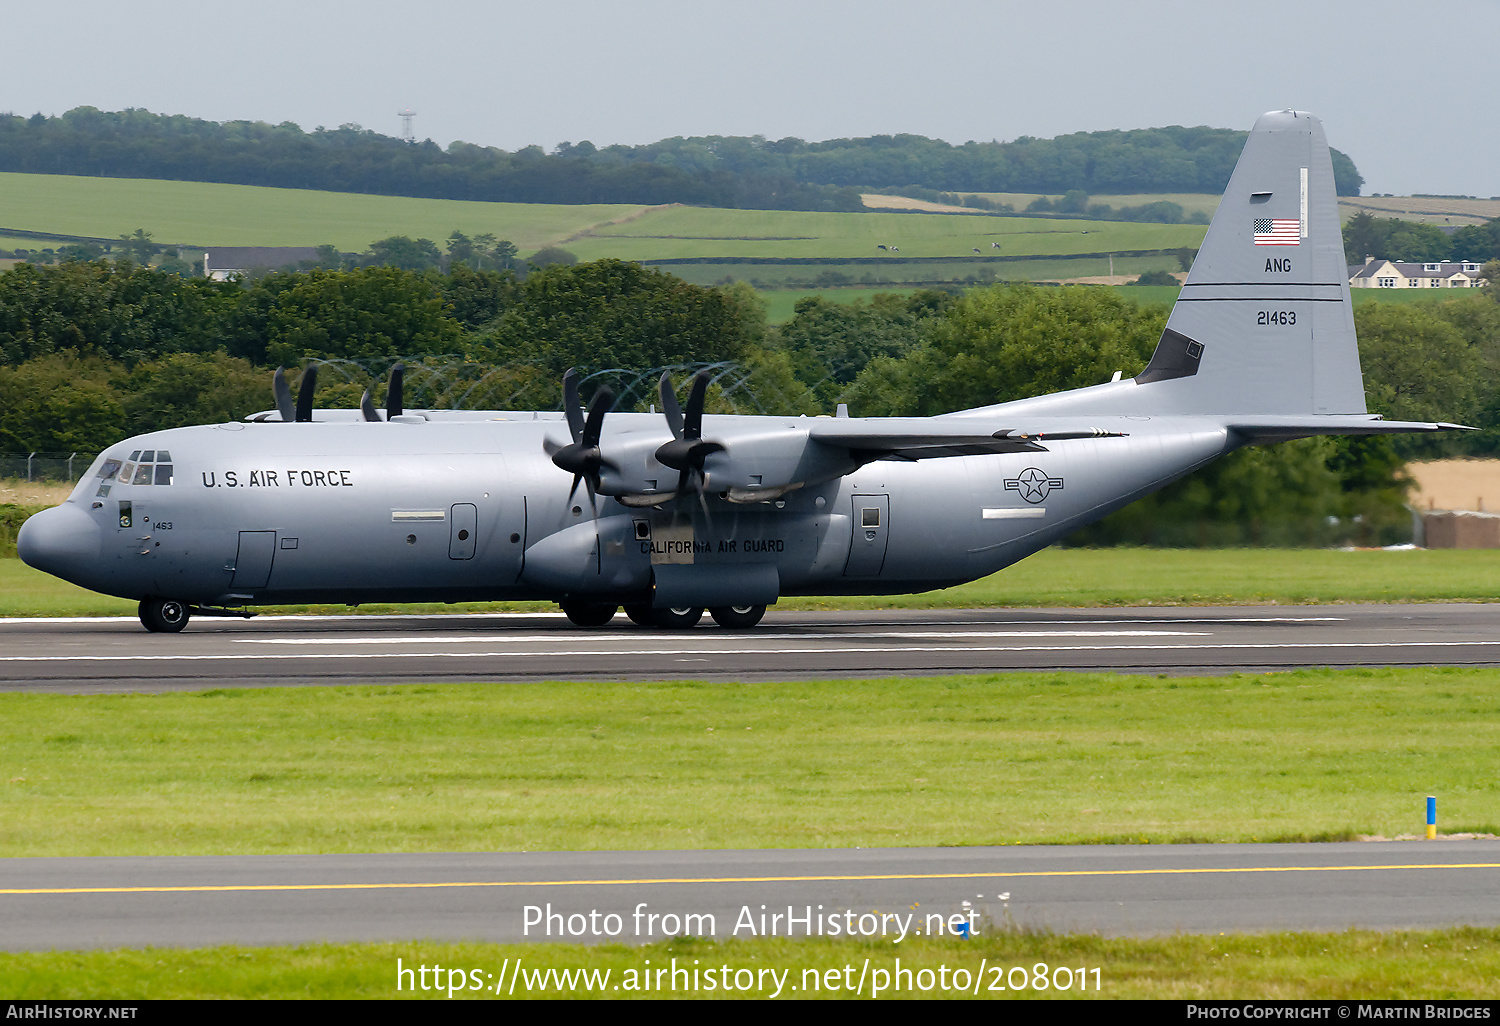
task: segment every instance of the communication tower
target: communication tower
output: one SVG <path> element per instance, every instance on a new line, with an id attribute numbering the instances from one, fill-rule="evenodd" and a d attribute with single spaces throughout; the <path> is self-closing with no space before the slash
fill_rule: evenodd
<path id="1" fill-rule="evenodd" d="M 397 112 L 398 116 L 401 117 L 403 125 L 401 138 L 408 143 L 414 143 L 414 136 L 412 126 L 412 121 L 416 114 L 414 110 L 407 108 Z"/>

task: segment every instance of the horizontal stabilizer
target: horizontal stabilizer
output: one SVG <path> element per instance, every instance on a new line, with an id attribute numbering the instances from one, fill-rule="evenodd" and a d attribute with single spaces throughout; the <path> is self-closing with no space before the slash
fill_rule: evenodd
<path id="1" fill-rule="evenodd" d="M 1428 433 L 1443 431 L 1470 431 L 1478 428 L 1443 422 L 1426 423 L 1420 422 L 1386 421 L 1375 415 L 1323 416 L 1262 416 L 1246 419 L 1229 418 L 1226 427 L 1252 444 L 1262 444 L 1323 435 L 1358 435 Z"/>

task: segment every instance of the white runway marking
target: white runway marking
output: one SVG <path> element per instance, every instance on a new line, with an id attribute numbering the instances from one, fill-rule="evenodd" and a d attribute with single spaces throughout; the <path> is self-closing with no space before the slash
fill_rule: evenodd
<path id="1" fill-rule="evenodd" d="M 960 655 L 991 652 L 1146 651 L 1247 650 L 1344 650 L 1466 647 L 1481 648 L 1500 646 L 1500 641 L 1327 642 L 1254 644 L 1179 643 L 1175 644 L 965 646 L 947 650 L 915 645 L 889 646 L 770 648 L 727 648 L 707 650 L 706 655 L 786 655 L 908 653 L 915 652 Z M 573 646 L 564 649 L 463 652 L 346 652 L 126 655 L 0 656 L 0 662 L 64 663 L 77 662 L 193 662 L 198 661 L 363 660 L 412 658 L 435 659 L 524 658 L 658 656 L 682 656 L 683 648 L 653 649 L 640 648 L 579 650 Z"/>
<path id="2" fill-rule="evenodd" d="M 276 645 L 379 645 L 513 643 L 556 642 L 557 634 L 539 635 L 449 636 L 445 637 L 327 638 L 288 637 L 272 638 L 235 638 L 236 643 Z M 955 632 L 901 631 L 865 632 L 851 637 L 923 639 L 999 638 L 1102 637 L 1210 636 L 1212 632 L 1156 630 L 1082 631 L 1039 630 L 1035 631 L 977 631 Z M 756 633 L 753 639 L 786 641 L 850 639 L 851 633 L 800 633 Z M 606 642 L 625 643 L 642 640 L 652 635 L 632 634 L 590 634 L 572 639 L 578 642 Z M 702 636 L 685 635 L 673 636 L 687 643 L 711 643 L 735 636 L 706 633 Z"/>
<path id="3" fill-rule="evenodd" d="M 559 612 L 495 612 L 489 613 L 436 614 L 256 614 L 253 618 L 257 624 L 289 622 L 339 624 L 356 630 L 362 625 L 394 620 L 422 622 L 492 620 L 499 618 L 549 620 L 564 624 L 567 618 Z M 1329 616 L 1217 617 L 1164 617 L 1157 621 L 1129 618 L 1044 621 L 1019 619 L 927 621 L 936 626 L 972 626 L 976 625 L 1015 626 L 1058 624 L 1081 625 L 1162 623 L 1166 624 L 1237 624 L 1344 622 L 1348 617 Z M 140 625 L 135 616 L 109 616 L 105 617 L 0 617 L 0 627 L 77 624 Z M 888 621 L 879 620 L 842 621 L 842 626 L 884 626 Z M 246 618 L 232 616 L 220 618 L 228 623 Z"/>

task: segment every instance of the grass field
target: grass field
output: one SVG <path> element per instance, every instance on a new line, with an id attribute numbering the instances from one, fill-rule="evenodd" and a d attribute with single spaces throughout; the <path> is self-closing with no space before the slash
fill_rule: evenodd
<path id="1" fill-rule="evenodd" d="M 1439 795 L 1442 832 L 1497 833 L 1500 780 L 1490 771 L 1500 744 L 1500 670 L 1442 668 L 1242 674 L 1204 678 L 1037 672 L 960 677 L 760 683 L 533 683 L 230 689 L 147 695 L 0 694 L 7 741 L 0 753 L 0 856 L 700 849 L 1311 840 L 1422 834 L 1425 795 Z"/>
<path id="2" fill-rule="evenodd" d="M 584 205 L 508 204 L 407 198 L 203 183 L 0 173 L 0 227 L 112 239 L 144 227 L 158 243 L 204 246 L 311 246 L 328 244 L 359 253 L 375 240 L 398 234 L 444 241 L 455 228 L 471 236 L 489 231 L 518 245 L 523 256 L 601 222 L 635 216 L 644 208 L 633 205 Z M 62 244 L 33 240 L 16 243 L 32 249 Z"/>
<path id="3" fill-rule="evenodd" d="M 584 260 L 610 256 L 638 260 L 685 256 L 822 257 L 878 256 L 877 243 L 902 246 L 902 253 L 913 256 L 960 256 L 979 246 L 989 256 L 991 241 L 1001 241 L 1002 253 L 1039 255 L 1197 246 L 1205 229 L 1193 226 L 1053 221 L 1044 219 L 894 214 L 832 214 L 617 205 L 574 206 L 447 201 L 200 183 L 0 173 L 0 228 L 110 238 L 145 228 L 158 242 L 225 246 L 330 244 L 360 252 L 374 240 L 398 233 L 442 241 L 455 227 L 471 235 L 488 231 L 517 243 L 523 253 L 560 241 Z M 28 249 L 55 244 L 17 240 Z"/>
<path id="4" fill-rule="evenodd" d="M 465 990 L 474 977 L 449 975 L 450 968 L 498 975 L 522 962 L 522 984 L 505 998 L 769 998 L 870 998 L 875 984 L 885 980 L 882 997 L 963 997 L 978 977 L 980 999 L 1027 998 L 1334 1000 L 1492 998 L 1500 994 L 1500 930 L 1463 928 L 1444 931 L 1305 933 L 1117 939 L 1003 930 L 971 940 L 909 938 L 900 944 L 843 941 L 742 940 L 719 943 L 687 939 L 640 947 L 413 942 L 275 947 L 9 954 L 0 965 L 0 992 L 13 999 L 163 999 L 204 998 L 449 1000 L 448 983 L 456 983 L 452 998 L 491 998 L 495 994 Z M 723 971 L 747 990 L 647 991 L 632 988 L 647 968 L 671 967 Z M 1087 990 L 1074 972 L 1055 976 L 1067 989 L 1034 990 L 990 990 L 992 985 L 1032 978 L 1038 965 L 1086 969 Z M 526 982 L 547 970 L 610 972 L 591 992 L 574 977 L 574 986 L 528 989 Z M 443 966 L 439 987 L 430 971 L 396 989 L 398 957 L 403 968 Z M 892 992 L 897 957 L 910 974 L 901 993 Z M 870 978 L 857 996 L 848 989 L 868 963 Z"/>
<path id="5" fill-rule="evenodd" d="M 631 222 L 600 227 L 566 244 L 584 260 L 610 256 L 632 259 L 693 258 L 819 258 L 882 257 L 878 245 L 898 245 L 901 257 L 961 257 L 979 247 L 981 256 L 1050 255 L 1121 250 L 1151 250 L 1200 245 L 1204 226 L 1055 220 L 1039 218 L 903 213 L 819 213 L 674 207 L 655 210 Z"/>

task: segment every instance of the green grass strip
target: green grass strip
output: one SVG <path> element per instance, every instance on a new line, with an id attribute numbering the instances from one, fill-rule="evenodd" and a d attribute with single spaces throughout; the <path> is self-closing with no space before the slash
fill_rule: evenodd
<path id="1" fill-rule="evenodd" d="M 1500 669 L 1402 669 L 1167 677 L 1035 672 L 961 677 L 768 683 L 545 683 L 225 689 L 189 694 L 71 696 L 0 694 L 7 741 L 0 753 L 0 856 L 778 848 L 1307 840 L 1422 834 L 1425 795 L 1439 796 L 1440 832 L 1496 832 L 1500 779 L 1481 771 L 1500 749 Z"/>
<path id="2" fill-rule="evenodd" d="M 1328 999 L 1336 1000 L 1494 998 L 1500 995 L 1500 930 L 1460 928 L 1440 931 L 1306 933 L 1113 939 L 1004 930 L 970 940 L 915 938 L 901 944 L 816 940 L 709 941 L 682 939 L 642 947 L 412 942 L 380 944 L 323 944 L 260 948 L 226 946 L 197 950 L 160 949 L 9 954 L 0 963 L 0 991 L 13 999 L 165 999 L 198 998 L 508 1000 L 527 998 L 871 998 L 874 987 L 883 986 L 882 998 Z"/>

